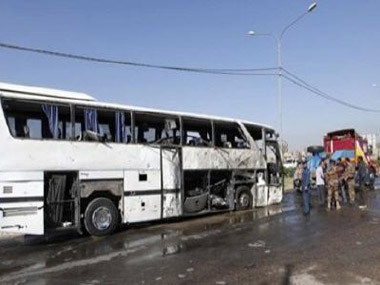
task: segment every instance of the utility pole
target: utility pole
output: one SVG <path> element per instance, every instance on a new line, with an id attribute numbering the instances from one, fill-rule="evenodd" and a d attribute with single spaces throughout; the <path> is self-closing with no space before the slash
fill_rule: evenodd
<path id="1" fill-rule="evenodd" d="M 277 52 L 278 86 L 278 123 L 280 139 L 281 149 L 282 153 L 283 129 L 283 109 L 282 96 L 283 98 L 282 91 L 282 77 L 283 73 L 282 56 L 282 41 L 285 34 L 288 30 L 290 28 L 304 17 L 309 13 L 314 10 L 317 6 L 316 2 L 313 2 L 308 8 L 308 9 L 294 20 L 287 25 L 281 30 L 280 34 L 268 33 L 262 33 L 252 30 L 248 32 L 248 35 L 253 36 L 268 36 L 274 38 L 277 44 Z"/>

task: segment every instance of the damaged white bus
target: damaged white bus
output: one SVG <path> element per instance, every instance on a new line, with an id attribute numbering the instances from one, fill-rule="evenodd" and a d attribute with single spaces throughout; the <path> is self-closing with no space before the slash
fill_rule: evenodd
<path id="1" fill-rule="evenodd" d="M 192 216 L 221 211 L 243 210 L 282 202 L 281 156 L 275 131 L 270 127 L 249 122 L 211 116 L 147 109 L 99 102 L 86 94 L 34 87 L 0 84 L 0 144 L 1 148 L 0 171 L 0 230 L 29 234 L 42 235 L 52 231 L 67 229 L 76 230 L 81 233 L 85 230 L 92 235 L 104 235 L 112 233 L 118 225 L 168 219 L 175 217 Z"/>

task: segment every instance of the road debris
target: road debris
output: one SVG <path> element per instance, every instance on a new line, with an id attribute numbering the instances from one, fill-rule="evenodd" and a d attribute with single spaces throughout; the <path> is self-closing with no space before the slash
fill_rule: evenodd
<path id="1" fill-rule="evenodd" d="M 254 248 L 258 248 L 265 247 L 265 242 L 263 241 L 259 240 L 254 243 L 249 243 L 248 246 Z"/>

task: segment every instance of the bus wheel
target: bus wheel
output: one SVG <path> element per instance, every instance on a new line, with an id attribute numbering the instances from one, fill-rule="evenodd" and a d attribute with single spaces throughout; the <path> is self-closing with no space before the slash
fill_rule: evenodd
<path id="1" fill-rule="evenodd" d="M 84 221 L 85 227 L 87 231 L 90 235 L 98 236 L 102 236 L 110 234 L 116 229 L 118 222 L 118 211 L 116 207 L 112 201 L 106 198 L 96 198 L 89 203 L 85 211 L 84 217 Z"/>
<path id="2" fill-rule="evenodd" d="M 236 193 L 236 210 L 246 210 L 252 207 L 252 196 L 250 192 L 250 188 L 246 186 L 241 186 L 237 188 Z"/>

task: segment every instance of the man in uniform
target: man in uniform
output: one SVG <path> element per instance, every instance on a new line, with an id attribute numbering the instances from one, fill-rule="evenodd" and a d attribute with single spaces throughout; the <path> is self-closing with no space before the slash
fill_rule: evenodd
<path id="1" fill-rule="evenodd" d="M 349 160 L 347 160 L 347 162 L 344 174 L 344 179 L 348 188 L 349 200 L 350 204 L 354 206 L 355 200 L 355 164 Z"/>
<path id="2" fill-rule="evenodd" d="M 305 161 L 303 164 L 303 168 L 301 180 L 301 187 L 303 199 L 304 211 L 304 215 L 306 216 L 310 214 L 310 195 L 309 191 L 310 191 L 311 178 L 310 171 L 307 167 L 307 163 Z"/>
<path id="3" fill-rule="evenodd" d="M 366 204 L 367 202 L 367 189 L 365 183 L 366 183 L 367 175 L 367 168 L 366 164 L 365 164 L 362 156 L 359 156 L 358 158 L 357 173 L 357 178 L 359 186 L 359 192 L 361 199 L 359 207 L 360 209 L 364 209 L 368 206 Z"/>
<path id="4" fill-rule="evenodd" d="M 344 174 L 346 165 L 345 160 L 345 158 L 339 158 L 337 162 L 338 179 L 339 183 L 338 190 L 339 188 L 338 193 L 341 193 L 342 199 L 342 201 L 345 205 L 347 202 L 347 197 L 345 189 L 346 185 L 345 184 Z"/>
<path id="5" fill-rule="evenodd" d="M 338 193 L 339 181 L 338 170 L 335 161 L 331 160 L 330 161 L 330 167 L 327 172 L 328 192 L 328 202 L 327 209 L 331 211 L 331 205 L 332 197 L 334 196 L 336 204 L 336 208 L 337 210 L 341 209 L 339 198 L 339 191 Z"/>

